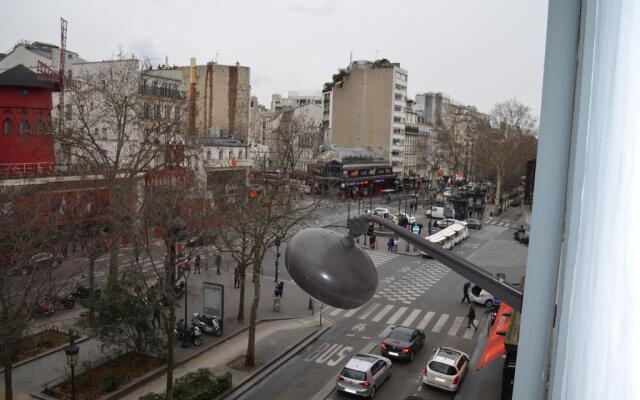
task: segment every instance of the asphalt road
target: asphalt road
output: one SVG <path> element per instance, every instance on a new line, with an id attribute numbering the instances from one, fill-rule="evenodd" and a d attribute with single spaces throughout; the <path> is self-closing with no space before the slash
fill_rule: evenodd
<path id="1" fill-rule="evenodd" d="M 342 310 L 329 307 L 323 310 L 323 318 L 333 320 L 336 324 L 318 340 L 293 358 L 265 381 L 259 384 L 245 395 L 243 399 L 308 399 L 317 400 L 350 398 L 334 391 L 335 379 L 340 370 L 354 354 L 372 351 L 379 354 L 377 347 L 392 326 L 404 325 L 423 329 L 426 334 L 426 344 L 411 363 L 394 362 L 392 378 L 381 386 L 376 394 L 378 399 L 403 399 L 409 395 L 419 395 L 429 399 L 452 399 L 453 394 L 424 386 L 421 382 L 421 372 L 435 347 L 448 345 L 472 355 L 480 332 L 465 328 L 468 305 L 460 303 L 464 279 L 435 261 L 416 257 L 379 251 L 369 252 L 378 270 L 380 283 L 377 293 L 366 305 L 356 310 Z M 512 225 L 517 227 L 522 216 L 516 212 L 485 225 L 482 230 L 470 232 L 472 236 L 452 251 L 472 260 L 476 260 L 493 272 L 506 272 L 508 281 L 517 282 L 523 274 L 527 248 L 514 241 Z M 476 309 L 477 319 L 484 318 L 484 307 L 478 305 Z M 339 218 L 343 215 L 334 211 L 333 216 L 324 218 Z M 286 272 L 280 269 L 280 276 L 286 280 Z M 267 265 L 265 273 L 272 269 Z"/>

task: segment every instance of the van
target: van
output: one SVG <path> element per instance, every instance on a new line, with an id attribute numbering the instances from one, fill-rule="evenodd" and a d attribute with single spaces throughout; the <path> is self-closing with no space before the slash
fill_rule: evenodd
<path id="1" fill-rule="evenodd" d="M 432 206 L 432 207 L 425 209 L 425 216 L 435 219 L 453 218 L 454 214 L 454 210 L 450 208 L 443 207 L 437 206 Z"/>

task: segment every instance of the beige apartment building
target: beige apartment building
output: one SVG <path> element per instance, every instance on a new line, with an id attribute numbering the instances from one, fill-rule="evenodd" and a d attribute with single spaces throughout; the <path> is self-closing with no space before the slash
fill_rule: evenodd
<path id="1" fill-rule="evenodd" d="M 214 63 L 208 63 L 204 65 L 196 65 L 195 84 L 195 121 L 194 130 L 196 136 L 221 137 L 237 139 L 247 144 L 249 137 L 250 81 L 250 67 L 235 65 L 222 65 Z M 167 77 L 181 81 L 188 100 L 190 89 L 189 81 L 190 75 L 190 66 L 182 66 L 176 67 L 162 66 L 151 71 L 152 75 Z"/>
<path id="2" fill-rule="evenodd" d="M 405 111 L 407 91 L 407 71 L 400 68 L 400 63 L 392 63 L 384 59 L 373 62 L 367 61 L 355 61 L 346 69 L 334 76 L 334 82 L 325 86 L 324 99 L 330 98 L 330 103 L 325 102 L 325 115 L 330 115 L 330 132 L 330 143 L 335 146 L 351 148 L 369 148 L 391 163 L 394 175 L 402 178 L 404 171 Z"/>

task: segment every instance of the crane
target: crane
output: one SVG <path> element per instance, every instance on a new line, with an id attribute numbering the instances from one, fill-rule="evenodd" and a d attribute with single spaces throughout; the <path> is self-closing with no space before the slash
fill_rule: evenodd
<path id="1" fill-rule="evenodd" d="M 39 60 L 37 64 L 37 73 L 39 79 L 49 80 L 57 83 L 60 91 L 58 107 L 59 123 L 58 129 L 60 134 L 63 134 L 64 130 L 64 96 L 65 88 L 68 84 L 69 79 L 65 75 L 66 44 L 67 34 L 67 21 L 61 17 L 60 20 L 60 51 L 59 70 L 56 71 L 48 65 Z"/>

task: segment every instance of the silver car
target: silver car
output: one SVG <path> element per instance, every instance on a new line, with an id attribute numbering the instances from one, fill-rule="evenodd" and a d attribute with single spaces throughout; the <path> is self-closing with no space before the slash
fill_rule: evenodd
<path id="1" fill-rule="evenodd" d="M 358 354 L 350 359 L 337 377 L 336 384 L 336 390 L 371 399 L 375 397 L 376 388 L 380 386 L 387 378 L 391 377 L 392 362 L 388 358 L 372 354 Z"/>
<path id="2" fill-rule="evenodd" d="M 423 384 L 454 392 L 458 390 L 460 384 L 468 368 L 469 361 L 469 357 L 466 353 L 447 347 L 439 347 L 435 349 L 431 358 L 427 363 L 423 371 Z"/>

